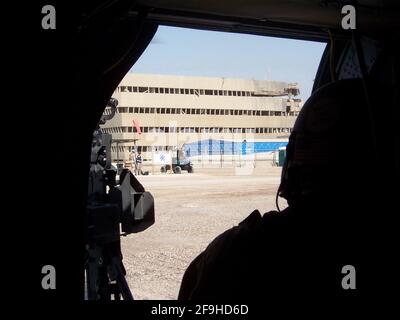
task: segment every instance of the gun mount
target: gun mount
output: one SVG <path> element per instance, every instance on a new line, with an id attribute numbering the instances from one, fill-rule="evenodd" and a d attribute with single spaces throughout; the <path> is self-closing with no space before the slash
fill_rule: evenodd
<path id="1" fill-rule="evenodd" d="M 118 103 L 116 99 L 111 98 L 107 106 L 111 108 L 111 112 L 102 116 L 94 133 L 93 138 L 90 162 L 87 209 L 87 217 L 86 260 L 85 267 L 87 300 L 107 300 L 116 299 L 133 300 L 133 296 L 125 279 L 126 272 L 122 262 L 123 256 L 121 251 L 120 236 L 143 231 L 153 224 L 155 220 L 154 209 L 154 200 L 150 192 L 146 192 L 141 184 L 129 170 L 125 169 L 120 173 L 119 181 L 116 180 L 117 169 L 111 166 L 111 150 L 112 136 L 102 132 L 99 126 L 114 117 Z"/>

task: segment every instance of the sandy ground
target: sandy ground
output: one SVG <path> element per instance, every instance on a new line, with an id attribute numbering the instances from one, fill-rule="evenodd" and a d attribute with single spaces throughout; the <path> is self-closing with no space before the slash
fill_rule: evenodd
<path id="1" fill-rule="evenodd" d="M 146 189 L 152 193 L 155 200 L 156 220 L 155 224 L 143 232 L 127 236 L 122 238 L 122 247 L 128 282 L 135 299 L 176 299 L 179 291 L 180 284 L 184 271 L 192 260 L 219 234 L 229 228 L 236 225 L 255 209 L 259 209 L 263 213 L 275 208 L 275 196 L 280 178 L 281 168 L 271 167 L 248 172 L 231 170 L 197 170 L 194 174 L 141 176 L 139 179 Z M 285 203 L 281 199 L 280 204 L 281 208 L 285 207 Z"/>

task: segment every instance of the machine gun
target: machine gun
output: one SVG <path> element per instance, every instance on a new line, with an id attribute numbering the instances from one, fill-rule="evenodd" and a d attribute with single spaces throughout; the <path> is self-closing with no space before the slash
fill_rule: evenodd
<path id="1" fill-rule="evenodd" d="M 112 136 L 101 131 L 100 124 L 104 124 L 114 116 L 118 103 L 117 99 L 111 98 L 107 105 L 112 111 L 107 114 L 103 114 L 93 135 L 89 179 L 87 209 L 87 229 L 85 273 L 87 300 L 107 300 L 116 299 L 133 300 L 133 296 L 130 290 L 125 277 L 126 273 L 122 260 L 123 258 L 121 250 L 120 236 L 143 231 L 153 224 L 155 220 L 154 209 L 154 199 L 150 193 L 146 192 L 144 188 L 131 172 L 126 169 L 122 170 L 117 181 L 117 170 L 111 164 L 111 148 Z"/>

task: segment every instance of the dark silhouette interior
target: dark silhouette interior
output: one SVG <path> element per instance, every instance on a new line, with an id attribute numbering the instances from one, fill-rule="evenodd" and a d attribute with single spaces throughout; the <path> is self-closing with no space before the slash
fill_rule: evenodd
<path id="1" fill-rule="evenodd" d="M 102 1 L 97 6 L 72 2 L 58 4 L 58 28 L 56 32 L 43 34 L 41 41 L 34 50 L 38 58 L 33 68 L 35 73 L 43 75 L 42 90 L 28 89 L 30 101 L 35 101 L 36 108 L 29 120 L 31 129 L 34 118 L 34 136 L 40 138 L 54 132 L 46 143 L 36 141 L 33 148 L 47 160 L 31 159 L 29 179 L 35 183 L 22 206 L 24 221 L 28 226 L 39 225 L 40 232 L 30 226 L 27 234 L 33 236 L 36 254 L 33 260 L 35 264 L 52 263 L 56 266 L 59 278 L 56 292 L 38 291 L 41 297 L 80 301 L 83 296 L 84 281 L 83 266 L 85 258 L 84 239 L 88 173 L 92 134 L 113 91 L 143 52 L 156 32 L 158 24 L 327 42 L 328 46 L 322 58 L 316 78 L 313 91 L 340 79 L 339 67 L 350 45 L 360 46 L 360 39 L 366 37 L 377 41 L 380 53 L 371 66 L 360 66 L 361 87 L 353 84 L 345 89 L 331 86 L 325 91 L 320 91 L 316 99 L 346 99 L 350 117 L 355 117 L 351 102 L 358 103 L 368 97 L 372 110 L 370 118 L 367 111 L 348 135 L 354 132 L 361 146 L 354 155 L 340 184 L 333 171 L 320 183 L 325 192 L 313 204 L 315 211 L 299 219 L 288 210 L 277 220 L 274 215 L 266 219 L 267 238 L 258 241 L 267 243 L 248 252 L 237 251 L 234 261 L 242 261 L 243 255 L 250 261 L 261 254 L 265 258 L 250 271 L 247 265 L 238 265 L 239 274 L 226 273 L 226 278 L 214 283 L 216 287 L 204 289 L 205 294 L 200 293 L 194 298 L 260 298 L 253 290 L 269 278 L 275 291 L 262 290 L 266 296 L 290 297 L 298 299 L 338 294 L 337 277 L 324 278 L 323 272 L 354 259 L 359 268 L 360 288 L 352 297 L 349 291 L 341 295 L 347 298 L 376 295 L 391 287 L 394 273 L 397 237 L 398 232 L 394 221 L 398 209 L 396 188 L 399 175 L 399 158 L 397 125 L 399 100 L 398 37 L 393 30 L 399 29 L 399 4 L 395 1 L 358 1 L 358 28 L 354 31 L 340 29 L 340 6 L 334 1 L 132 1 Z M 34 288 L 40 274 L 38 266 L 29 271 Z M 249 277 L 249 281 L 240 281 L 241 287 L 235 287 L 236 277 Z M 345 206 L 349 197 L 356 199 L 356 206 Z M 271 266 L 267 257 L 273 257 L 279 264 Z M 49 115 L 58 118 L 57 122 L 45 120 Z M 317 252 L 323 255 L 322 261 L 316 258 Z M 326 288 L 320 279 L 325 279 L 329 284 Z M 57 160 L 52 162 L 50 155 L 56 155 Z M 290 274 L 286 279 L 278 276 L 283 274 Z M 255 237 L 262 237 L 260 233 L 254 232 Z M 268 277 L 258 276 L 269 272 Z M 344 132 L 338 127 L 338 135 Z"/>

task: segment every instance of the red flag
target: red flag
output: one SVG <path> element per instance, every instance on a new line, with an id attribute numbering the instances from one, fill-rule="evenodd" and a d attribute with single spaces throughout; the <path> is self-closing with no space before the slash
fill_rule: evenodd
<path id="1" fill-rule="evenodd" d="M 143 133 L 141 131 L 140 124 L 138 120 L 133 119 L 133 125 L 136 129 L 136 132 L 139 134 Z"/>

